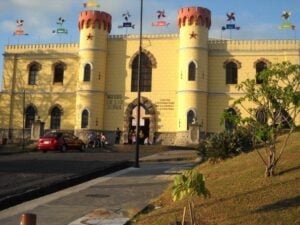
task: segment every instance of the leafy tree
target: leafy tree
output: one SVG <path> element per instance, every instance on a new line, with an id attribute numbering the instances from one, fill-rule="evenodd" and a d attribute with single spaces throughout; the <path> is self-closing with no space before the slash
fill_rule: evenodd
<path id="1" fill-rule="evenodd" d="M 240 107 L 246 112 L 246 116 L 232 115 L 226 114 L 225 117 L 237 117 L 229 120 L 238 123 L 251 129 L 253 136 L 253 140 L 256 150 L 258 146 L 264 145 L 266 155 L 263 152 L 257 151 L 262 161 L 265 165 L 265 175 L 268 177 L 274 175 L 276 166 L 280 160 L 284 152 L 289 138 L 296 127 L 295 120 L 300 112 L 300 65 L 295 65 L 288 62 L 282 62 L 264 70 L 257 76 L 262 82 L 261 84 L 257 84 L 255 80 L 248 79 L 237 86 L 238 90 L 244 93 L 243 97 L 239 98 L 234 102 L 233 107 Z M 288 131 L 284 141 L 282 147 L 278 150 L 277 141 L 278 137 L 284 130 Z"/>
<path id="2" fill-rule="evenodd" d="M 191 198 L 194 196 L 199 196 L 204 195 L 202 196 L 207 197 L 211 195 L 205 185 L 205 180 L 203 174 L 199 173 L 195 170 L 191 169 L 193 170 L 185 170 L 182 174 L 178 175 L 174 178 L 174 184 L 172 188 L 172 193 L 173 201 L 181 200 L 182 199 L 186 197 L 190 197 L 189 200 L 189 208 L 190 214 L 191 224 L 194 225 L 196 224 L 194 212 L 193 208 L 194 209 Z M 185 217 L 186 207 L 184 207 L 182 222 L 182 224 L 186 224 L 184 223 Z"/>

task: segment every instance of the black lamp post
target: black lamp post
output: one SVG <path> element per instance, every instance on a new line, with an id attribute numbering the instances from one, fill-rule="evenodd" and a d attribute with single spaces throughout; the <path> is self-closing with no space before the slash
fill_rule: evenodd
<path id="1" fill-rule="evenodd" d="M 24 88 L 23 92 L 23 96 L 22 100 L 23 104 L 22 102 L 23 108 L 23 117 L 22 132 L 22 149 L 24 152 L 25 145 L 24 147 L 25 143 L 25 121 L 26 117 L 25 113 L 26 115 L 25 104 L 25 95 L 26 93 Z"/>
<path id="2" fill-rule="evenodd" d="M 140 88 L 141 78 L 141 70 L 142 66 L 141 63 L 142 45 L 142 30 L 143 24 L 142 26 L 143 20 L 143 0 L 141 0 L 140 11 L 140 33 L 139 38 L 140 36 L 139 45 L 139 49 L 138 68 L 138 77 L 137 94 L 138 92 L 137 101 L 137 118 L 136 125 L 137 129 L 136 136 L 136 148 L 135 163 L 135 167 L 138 168 L 140 167 L 139 162 L 139 151 L 140 139 L 139 135 L 140 131 L 140 106 L 141 92 Z"/>

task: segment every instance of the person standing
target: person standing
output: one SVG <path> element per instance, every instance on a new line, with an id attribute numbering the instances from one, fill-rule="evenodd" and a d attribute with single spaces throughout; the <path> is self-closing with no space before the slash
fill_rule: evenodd
<path id="1" fill-rule="evenodd" d="M 115 144 L 120 144 L 121 132 L 119 128 L 117 128 L 115 132 Z"/>
<path id="2" fill-rule="evenodd" d="M 131 137 L 132 141 L 132 144 L 136 144 L 136 141 L 137 139 L 135 131 L 132 131 Z"/>
<path id="3" fill-rule="evenodd" d="M 100 135 L 101 141 L 101 147 L 105 147 L 106 143 L 107 145 L 107 141 L 106 137 L 102 131 Z"/>

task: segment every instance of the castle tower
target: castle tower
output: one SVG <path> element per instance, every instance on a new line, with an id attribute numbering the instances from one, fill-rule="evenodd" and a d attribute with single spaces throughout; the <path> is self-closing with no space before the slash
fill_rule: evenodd
<path id="1" fill-rule="evenodd" d="M 200 7 L 189 7 L 185 8 L 181 8 L 178 12 L 179 40 L 180 38 L 179 53 L 179 63 L 178 86 L 177 94 L 178 106 L 178 117 L 177 131 L 186 131 L 189 124 L 196 122 L 203 127 L 202 130 L 206 131 L 207 112 L 208 70 L 208 33 L 211 23 L 211 13 L 208 9 Z"/>
<path id="2" fill-rule="evenodd" d="M 76 107 L 76 125 L 75 129 L 77 130 L 82 128 L 82 114 L 84 110 L 88 112 L 88 124 L 85 128 L 101 130 L 103 129 L 103 124 L 105 93 L 106 62 L 107 54 L 107 43 L 108 35 L 111 30 L 111 15 L 105 12 L 104 12 L 90 10 L 81 12 L 79 17 L 78 26 L 80 33 L 79 55 L 80 59 L 78 83 L 77 84 Z"/>

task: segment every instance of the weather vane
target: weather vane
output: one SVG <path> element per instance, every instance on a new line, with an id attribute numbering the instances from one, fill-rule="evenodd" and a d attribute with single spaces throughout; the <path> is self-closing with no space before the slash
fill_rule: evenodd
<path id="1" fill-rule="evenodd" d="M 231 12 L 226 14 L 228 23 L 224 26 L 223 25 L 221 29 L 222 31 L 229 30 L 230 30 L 230 39 L 232 35 L 232 30 L 240 30 L 240 26 L 239 26 L 234 23 L 236 19 L 235 12 Z"/>
<path id="2" fill-rule="evenodd" d="M 124 20 L 125 21 L 121 24 L 123 25 L 119 25 L 118 28 L 126 28 L 126 35 L 127 33 L 127 28 L 130 28 L 135 29 L 135 25 L 130 22 L 129 19 L 131 17 L 131 13 L 130 15 L 129 11 L 126 11 L 126 12 L 122 14 L 122 16 Z"/>
<path id="3" fill-rule="evenodd" d="M 20 19 L 16 21 L 16 24 L 17 28 L 14 32 L 13 35 L 21 36 L 22 35 L 27 35 L 29 34 L 25 32 L 23 28 L 24 24 L 24 20 L 22 19 Z"/>
<path id="4" fill-rule="evenodd" d="M 158 10 L 156 11 L 157 15 L 157 21 L 153 22 L 152 21 L 152 26 L 160 27 L 164 27 L 169 25 L 170 23 L 164 20 L 161 20 L 166 17 L 165 10 Z"/>
<path id="5" fill-rule="evenodd" d="M 283 23 L 277 28 L 280 29 L 290 29 L 295 30 L 296 28 L 296 26 L 289 21 L 290 16 L 291 18 L 292 13 L 290 11 L 284 10 L 282 13 L 281 17 L 283 18 Z"/>
<path id="6" fill-rule="evenodd" d="M 55 30 L 52 31 L 52 33 L 63 34 L 68 34 L 68 30 L 65 28 L 63 28 L 63 25 L 65 21 L 62 17 L 59 17 L 56 23 L 59 27 Z"/>

